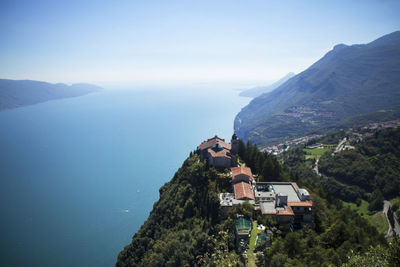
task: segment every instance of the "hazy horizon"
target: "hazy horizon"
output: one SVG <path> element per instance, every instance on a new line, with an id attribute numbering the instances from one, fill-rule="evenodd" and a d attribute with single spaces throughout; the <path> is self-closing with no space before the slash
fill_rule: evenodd
<path id="1" fill-rule="evenodd" d="M 339 43 L 354 44 L 371 42 L 381 36 L 400 29 L 400 1 L 337 1 L 333 2 L 311 1 L 287 1 L 283 2 L 263 1 L 242 2 L 234 1 L 204 1 L 200 3 L 173 1 L 151 1 L 147 2 L 131 1 L 62 2 L 52 1 L 1 1 L 0 6 L 0 29 L 3 39 L 0 45 L 0 77 L 11 79 L 26 79 L 68 83 L 87 82 L 101 85 L 114 84 L 149 84 L 224 83 L 241 84 L 245 87 L 266 84 L 277 80 L 290 72 L 300 73 Z"/>

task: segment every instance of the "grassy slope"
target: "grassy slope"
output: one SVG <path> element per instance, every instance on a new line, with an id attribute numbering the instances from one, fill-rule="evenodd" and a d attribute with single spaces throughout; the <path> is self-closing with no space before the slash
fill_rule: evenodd
<path id="1" fill-rule="evenodd" d="M 318 148 L 316 149 L 302 149 L 307 153 L 306 158 L 307 159 L 314 159 L 312 158 L 318 159 L 327 151 L 333 150 L 332 149 L 324 148 Z"/>
<path id="2" fill-rule="evenodd" d="M 377 212 L 373 214 L 370 214 L 368 210 L 368 202 L 364 200 L 363 199 L 360 206 L 358 206 L 354 203 L 346 202 L 344 202 L 344 205 L 349 207 L 357 211 L 358 215 L 359 214 L 366 219 L 373 225 L 377 228 L 380 233 L 382 233 L 386 234 L 387 231 L 389 226 L 388 225 L 385 216 L 382 211 Z"/>
<path id="3" fill-rule="evenodd" d="M 258 231 L 257 230 L 257 221 L 253 221 L 252 224 L 252 229 L 249 244 L 249 248 L 247 252 L 248 258 L 248 266 L 255 266 L 255 258 L 254 251 L 257 235 Z"/>

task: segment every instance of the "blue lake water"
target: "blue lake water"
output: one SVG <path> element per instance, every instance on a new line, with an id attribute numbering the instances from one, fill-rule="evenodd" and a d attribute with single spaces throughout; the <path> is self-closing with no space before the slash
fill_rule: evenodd
<path id="1" fill-rule="evenodd" d="M 195 89 L 108 90 L 80 97 L 47 102 L 41 104 L 0 112 L 0 258 L 2 266 L 113 266 L 120 250 L 131 241 L 133 235 L 148 216 L 154 203 L 159 197 L 158 189 L 171 178 L 187 156 L 202 141 L 217 134 L 227 139 L 232 136 L 234 116 L 250 99 L 237 96 L 239 92 L 229 89 L 199 87 Z"/>

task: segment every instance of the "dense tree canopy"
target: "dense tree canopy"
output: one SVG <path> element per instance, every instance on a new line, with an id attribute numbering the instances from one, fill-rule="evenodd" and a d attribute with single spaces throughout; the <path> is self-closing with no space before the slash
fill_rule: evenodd
<path id="1" fill-rule="evenodd" d="M 243 265 L 242 260 L 234 251 L 234 224 L 232 219 L 220 221 L 218 216 L 219 208 L 219 199 L 217 193 L 223 189 L 218 187 L 219 174 L 214 168 L 207 168 L 205 163 L 199 161 L 199 156 L 195 154 L 184 162 L 181 168 L 177 171 L 172 180 L 164 185 L 160 190 L 160 200 L 155 203 L 148 219 L 134 236 L 132 242 L 120 252 L 116 266 L 188 266 L 209 264 L 219 266 L 225 262 L 230 262 L 235 265 L 239 266 Z"/>
<path id="2" fill-rule="evenodd" d="M 371 193 L 378 188 L 380 192 L 374 192 L 374 198 L 382 196 L 385 198 L 390 199 L 400 194 L 400 128 L 396 129 L 390 129 L 378 132 L 356 145 L 356 150 L 344 151 L 334 156 L 328 153 L 322 156 L 319 165 L 319 170 L 324 174 L 335 179 L 340 182 L 351 186 L 355 186 L 362 190 Z"/>
<path id="3" fill-rule="evenodd" d="M 165 184 L 160 190 L 160 200 L 155 203 L 148 219 L 134 236 L 132 242 L 119 253 L 117 266 L 244 266 L 246 260 L 235 252 L 235 214 L 241 214 L 248 218 L 257 219 L 273 232 L 271 248 L 262 250 L 257 256 L 258 265 L 275 266 L 318 266 L 339 265 L 347 262 L 350 255 L 350 263 L 357 261 L 351 255 L 362 255 L 373 246 L 380 245 L 382 249 L 388 250 L 385 240 L 369 222 L 354 211 L 346 207 L 331 193 L 337 190 L 343 196 L 349 196 L 356 199 L 368 189 L 372 180 L 379 188 L 369 197 L 379 205 L 384 194 L 391 194 L 387 187 L 388 173 L 396 174 L 398 166 L 392 161 L 389 170 L 383 171 L 377 167 L 381 163 L 391 159 L 388 153 L 398 158 L 398 143 L 396 149 L 391 148 L 397 143 L 385 139 L 399 133 L 394 131 L 382 137 L 378 134 L 369 141 L 357 147 L 356 156 L 347 152 L 341 159 L 345 160 L 349 158 L 371 163 L 362 170 L 357 168 L 352 172 L 362 173 L 365 181 L 365 187 L 361 188 L 355 185 L 345 185 L 334 178 L 322 178 L 316 175 L 305 162 L 305 156 L 302 149 L 293 149 L 282 158 L 286 162 L 283 166 L 275 157 L 259 151 L 256 146 L 239 141 L 239 162 L 252 168 L 253 173 L 257 175 L 258 181 L 293 181 L 310 191 L 313 204 L 312 226 L 287 234 L 278 230 L 277 222 L 268 217 L 263 216 L 248 203 L 235 207 L 226 219 L 221 220 L 218 193 L 231 191 L 230 178 L 226 173 L 208 167 L 206 162 L 201 162 L 197 153 L 192 153 L 176 173 L 171 181 Z M 330 160 L 328 156 L 324 156 L 324 161 Z"/>
<path id="4" fill-rule="evenodd" d="M 266 153 L 260 152 L 257 146 L 253 145 L 249 142 L 245 145 L 242 140 L 239 139 L 239 148 L 238 150 L 239 156 L 246 164 L 246 165 L 252 169 L 253 174 L 257 174 L 259 176 L 259 180 L 264 182 L 269 181 L 283 181 L 289 179 L 282 170 L 280 164 L 275 157 Z"/>

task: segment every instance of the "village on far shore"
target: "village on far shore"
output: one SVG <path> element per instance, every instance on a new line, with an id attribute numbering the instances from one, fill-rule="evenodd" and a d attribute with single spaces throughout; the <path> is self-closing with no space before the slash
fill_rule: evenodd
<path id="1" fill-rule="evenodd" d="M 201 143 L 197 149 L 201 161 L 206 161 L 209 166 L 213 166 L 218 170 L 223 170 L 230 169 L 229 176 L 231 183 L 231 188 L 230 192 L 221 192 L 219 195 L 221 210 L 221 217 L 226 218 L 229 212 L 233 207 L 246 202 L 252 205 L 256 211 L 259 211 L 261 215 L 273 218 L 279 225 L 280 230 L 286 232 L 290 232 L 301 228 L 306 225 L 311 226 L 312 218 L 312 210 L 313 204 L 309 192 L 305 189 L 299 188 L 297 184 L 293 182 L 261 182 L 257 181 L 257 176 L 253 175 L 252 170 L 241 163 L 238 159 L 238 139 L 235 133 L 232 137 L 230 144 L 220 137 L 216 136 Z M 253 233 L 257 235 L 256 240 L 257 244 L 262 243 L 266 246 L 270 246 L 271 232 L 263 225 L 258 225 L 245 218 L 240 214 L 236 214 L 236 247 L 239 252 L 243 253 L 248 245 Z M 253 227 L 257 227 L 257 231 L 252 231 Z"/>
<path id="2" fill-rule="evenodd" d="M 391 128 L 395 128 L 400 126 L 400 120 L 389 120 L 391 121 L 378 122 L 374 122 L 367 124 L 362 127 L 356 128 L 349 128 L 348 131 L 350 136 L 343 143 L 339 143 L 334 151 L 335 154 L 339 153 L 343 150 L 349 150 L 354 149 L 354 146 L 347 145 L 351 139 L 355 140 L 358 142 L 362 140 L 363 138 L 371 136 L 376 132 L 380 130 Z M 269 154 L 278 155 L 288 150 L 292 147 L 300 145 L 306 145 L 306 149 L 312 149 L 331 148 L 330 145 L 323 144 L 313 143 L 313 140 L 317 140 L 327 135 L 325 134 L 314 134 L 305 136 L 297 137 L 293 139 L 284 141 L 284 142 L 277 144 L 261 148 L 260 151 L 265 152 Z"/>

